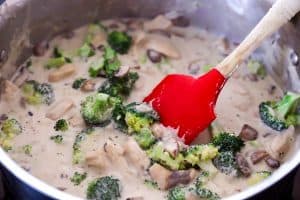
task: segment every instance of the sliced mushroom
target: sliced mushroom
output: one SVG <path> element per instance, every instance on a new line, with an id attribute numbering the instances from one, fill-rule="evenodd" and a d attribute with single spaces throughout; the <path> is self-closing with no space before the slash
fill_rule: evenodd
<path id="1" fill-rule="evenodd" d="M 61 117 L 74 106 L 74 104 L 73 100 L 69 99 L 64 99 L 62 100 L 54 105 L 55 106 L 52 106 L 46 114 L 46 117 L 50 119 L 55 120 L 59 119 Z"/>
<path id="2" fill-rule="evenodd" d="M 76 67 L 72 64 L 66 64 L 64 65 L 58 69 L 57 69 L 49 74 L 48 79 L 51 82 L 56 82 L 66 78 L 74 74 L 75 74 L 76 70 Z"/>
<path id="3" fill-rule="evenodd" d="M 152 179 L 156 181 L 160 189 L 166 190 L 179 184 L 187 184 L 192 181 L 195 177 L 196 174 L 194 170 L 187 170 L 171 171 L 167 169 L 156 163 L 150 167 L 149 170 L 150 175 Z"/>
<path id="4" fill-rule="evenodd" d="M 241 131 L 239 135 L 240 138 L 246 141 L 249 141 L 256 140 L 258 136 L 258 134 L 257 130 L 250 126 L 251 125 L 245 124 L 244 124 Z"/>
<path id="5" fill-rule="evenodd" d="M 35 46 L 34 44 L 33 50 L 33 54 L 36 56 L 43 56 L 45 54 L 49 47 L 49 45 L 48 41 L 44 40 L 40 42 L 38 42 Z"/>
<path id="6" fill-rule="evenodd" d="M 149 166 L 150 164 L 150 160 L 146 154 L 139 146 L 136 141 L 132 138 L 129 138 L 124 147 L 125 151 L 124 155 L 128 158 L 129 162 L 136 166 L 137 168 L 142 170 L 142 171 L 146 170 Z"/>
<path id="7" fill-rule="evenodd" d="M 95 87 L 96 83 L 92 80 L 88 80 L 84 81 L 84 82 L 81 87 L 80 86 L 81 91 L 86 92 L 90 92 L 95 90 Z"/>
<path id="8" fill-rule="evenodd" d="M 269 156 L 265 159 L 266 164 L 271 168 L 276 169 L 280 167 L 280 161 L 277 160 Z"/>
<path id="9" fill-rule="evenodd" d="M 154 19 L 150 21 L 146 21 L 144 24 L 144 28 L 146 31 L 153 30 L 165 30 L 171 27 L 172 26 L 172 22 L 167 18 L 163 15 L 158 15 L 158 16 L 154 18 Z"/>
<path id="10" fill-rule="evenodd" d="M 150 49 L 149 48 L 146 52 L 147 56 L 150 60 L 152 63 L 157 63 L 161 62 L 161 61 L 164 56 L 164 55 L 154 50 Z"/>
<path id="11" fill-rule="evenodd" d="M 251 175 L 251 169 L 247 161 L 241 153 L 237 153 L 236 156 L 236 161 L 239 168 L 239 169 L 243 175 L 243 176 L 247 177 Z"/>
<path id="12" fill-rule="evenodd" d="M 123 77 L 127 75 L 130 69 L 131 68 L 127 65 L 124 65 L 120 66 L 120 67 L 118 71 L 114 76 L 117 77 Z"/>
<path id="13" fill-rule="evenodd" d="M 272 140 L 270 143 L 268 153 L 274 158 L 280 160 L 284 158 L 284 157 L 287 153 L 292 145 L 294 138 L 295 128 L 292 126 L 289 127 L 289 128 L 285 130 L 280 133 L 277 133 L 277 134 Z"/>
<path id="14" fill-rule="evenodd" d="M 254 152 L 250 155 L 250 158 L 253 164 L 256 164 L 268 156 L 268 153 L 264 150 L 258 150 Z"/>

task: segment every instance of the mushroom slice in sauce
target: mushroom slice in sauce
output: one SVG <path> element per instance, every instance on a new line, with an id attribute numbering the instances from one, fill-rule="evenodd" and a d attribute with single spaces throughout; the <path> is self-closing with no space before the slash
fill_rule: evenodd
<path id="1" fill-rule="evenodd" d="M 195 177 L 197 173 L 196 174 L 195 170 L 185 170 L 171 171 L 167 169 L 156 163 L 150 167 L 149 170 L 150 175 L 152 179 L 156 181 L 160 189 L 166 190 L 167 189 L 171 188 L 179 184 L 187 184 L 192 181 Z"/>
<path id="2" fill-rule="evenodd" d="M 64 65 L 58 69 L 55 70 L 51 72 L 50 73 L 48 77 L 48 80 L 51 82 L 56 82 L 66 78 L 74 74 L 75 74 L 76 70 L 76 67 L 72 64 L 66 64 Z"/>
<path id="3" fill-rule="evenodd" d="M 50 108 L 48 112 L 46 113 L 46 117 L 50 119 L 55 120 L 59 119 L 61 117 L 74 106 L 74 104 L 73 100 L 69 99 L 63 99 Z"/>
<path id="4" fill-rule="evenodd" d="M 256 150 L 258 151 L 254 151 L 250 156 L 250 158 L 253 164 L 256 164 L 268 156 L 268 153 L 264 150 Z"/>
<path id="5" fill-rule="evenodd" d="M 154 18 L 154 19 L 150 21 L 146 21 L 144 24 L 144 28 L 146 31 L 153 30 L 165 30 L 171 27 L 172 26 L 172 22 L 167 18 L 163 15 L 158 15 L 158 16 Z"/>
<path id="6" fill-rule="evenodd" d="M 258 136 L 258 134 L 257 130 L 250 126 L 251 125 L 245 124 L 244 124 L 241 131 L 239 135 L 240 138 L 246 141 L 256 140 Z"/>
<path id="7" fill-rule="evenodd" d="M 265 160 L 266 164 L 271 168 L 275 169 L 280 167 L 280 161 L 277 160 L 269 156 L 267 156 L 267 158 Z"/>
<path id="8" fill-rule="evenodd" d="M 239 169 L 243 175 L 243 176 L 247 177 L 251 175 L 251 169 L 247 161 L 241 153 L 237 153 L 236 156 L 236 161 L 239 168 Z"/>

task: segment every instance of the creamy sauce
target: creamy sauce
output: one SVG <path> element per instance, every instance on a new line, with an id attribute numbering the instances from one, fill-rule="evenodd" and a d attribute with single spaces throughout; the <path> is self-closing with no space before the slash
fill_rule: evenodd
<path id="1" fill-rule="evenodd" d="M 102 51 L 97 50 L 95 56 L 84 59 L 74 56 L 73 63 L 76 67 L 76 74 L 57 82 L 51 83 L 55 93 L 55 102 L 50 106 L 45 105 L 33 106 L 27 104 L 25 108 L 21 107 L 19 100 L 1 101 L 0 108 L 1 112 L 20 121 L 24 131 L 13 140 L 13 149 L 9 151 L 10 156 L 33 175 L 62 190 L 80 197 L 85 198 L 88 183 L 95 178 L 107 175 L 112 175 L 120 179 L 122 187 L 122 200 L 131 197 L 144 197 L 144 199 L 164 199 L 167 193 L 161 190 L 151 189 L 144 184 L 144 180 L 150 176 L 146 173 L 141 175 L 128 161 L 127 169 L 117 158 L 111 166 L 103 170 L 95 167 L 88 167 L 85 162 L 78 164 L 72 164 L 72 147 L 76 135 L 84 128 L 84 124 L 76 126 L 70 125 L 69 130 L 63 133 L 63 144 L 57 144 L 50 139 L 51 136 L 58 134 L 53 128 L 56 121 L 45 117 L 46 113 L 53 108 L 58 101 L 65 99 L 71 99 L 76 105 L 61 118 L 70 120 L 73 116 L 80 116 L 80 102 L 93 92 L 83 92 L 79 90 L 72 89 L 72 84 L 75 78 L 80 77 L 89 78 L 88 70 L 90 63 L 96 60 L 102 56 Z M 244 64 L 227 83 L 220 96 L 216 106 L 217 122 L 227 131 L 239 134 L 243 125 L 248 124 L 256 129 L 259 133 L 255 144 L 247 142 L 242 151 L 249 163 L 252 171 L 273 170 L 262 161 L 255 165 L 251 164 L 249 156 L 252 152 L 258 149 L 264 149 L 268 151 L 268 146 L 278 134 L 273 130 L 264 125 L 261 121 L 258 114 L 258 105 L 263 100 L 275 100 L 282 96 L 282 92 L 277 86 L 272 95 L 269 91 L 270 87 L 277 84 L 268 76 L 257 81 L 251 81 L 247 76 L 248 72 Z M 168 58 L 168 61 L 160 64 L 154 64 L 148 59 L 144 62 L 140 62 L 145 56 L 145 49 L 136 52 L 132 46 L 128 54 L 118 56 L 122 64 L 132 66 L 139 65 L 141 69 L 136 69 L 140 77 L 136 83 L 134 89 L 126 102 L 140 102 L 165 75 L 171 73 L 190 73 L 189 64 L 197 59 L 201 66 L 209 65 L 213 66 L 223 59 L 235 45 L 229 44 L 228 48 L 223 39 L 208 32 L 191 27 L 179 28 L 177 27 L 173 30 L 184 34 L 184 36 L 171 35 L 170 39 L 180 53 L 181 59 Z M 81 46 L 87 33 L 87 27 L 83 27 L 74 31 L 75 36 L 69 39 L 58 36 L 51 41 L 49 49 L 43 57 L 31 57 L 32 63 L 28 79 L 32 79 L 41 82 L 48 82 L 48 76 L 54 69 L 45 69 L 44 65 L 51 56 L 53 47 L 58 46 L 66 52 L 72 52 Z M 122 146 L 129 137 L 114 128 L 112 123 L 106 127 L 98 129 L 81 144 L 84 153 L 95 151 L 103 146 L 105 142 L 111 141 Z M 207 184 L 207 188 L 211 189 L 222 197 L 238 192 L 249 187 L 245 178 L 232 177 L 218 172 L 216 176 Z M 70 179 L 75 172 L 87 172 L 87 178 L 78 186 L 74 186 Z M 32 151 L 30 156 L 24 154 L 22 149 L 23 145 L 32 145 Z M 104 82 L 105 78 L 96 78 L 96 88 Z M 137 29 L 129 31 L 129 35 L 138 35 L 142 30 Z M 111 20 L 101 22 L 106 26 L 116 22 Z M 127 28 L 122 23 L 119 28 Z M 268 138 L 263 136 L 270 132 Z M 21 95 L 18 90 L 17 96 Z M 195 74 L 200 75 L 201 71 Z"/>

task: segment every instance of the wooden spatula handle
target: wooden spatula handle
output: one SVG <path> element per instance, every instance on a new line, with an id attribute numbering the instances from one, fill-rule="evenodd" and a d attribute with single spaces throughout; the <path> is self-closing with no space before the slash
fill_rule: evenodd
<path id="1" fill-rule="evenodd" d="M 225 77 L 229 77 L 232 73 L 239 65 L 242 61 L 250 55 L 260 44 L 264 39 L 273 33 L 290 20 L 300 9 L 300 0 L 277 0 L 270 9 L 267 13 L 250 33 L 234 51 L 229 55 L 220 63 L 216 67 Z"/>

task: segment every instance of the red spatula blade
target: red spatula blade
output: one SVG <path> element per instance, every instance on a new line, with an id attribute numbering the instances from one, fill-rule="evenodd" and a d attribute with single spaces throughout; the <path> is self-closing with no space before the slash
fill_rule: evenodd
<path id="1" fill-rule="evenodd" d="M 190 144 L 198 135 L 202 131 L 209 126 L 209 125 L 215 118 L 214 108 L 218 95 L 224 84 L 225 80 L 224 76 L 220 72 L 215 69 L 213 69 L 206 74 L 198 78 L 186 75 L 169 75 L 160 82 L 153 90 L 150 95 L 145 98 L 144 101 L 151 104 L 154 109 L 158 112 L 161 118 L 161 122 L 166 126 L 169 126 L 178 129 L 178 135 L 184 140 L 186 144 Z"/>

